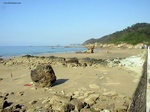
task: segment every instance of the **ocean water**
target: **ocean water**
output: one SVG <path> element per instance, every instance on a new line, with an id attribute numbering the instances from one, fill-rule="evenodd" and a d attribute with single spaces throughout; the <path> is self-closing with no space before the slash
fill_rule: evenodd
<path id="1" fill-rule="evenodd" d="M 46 54 L 55 53 L 73 53 L 79 51 L 84 51 L 87 49 L 83 47 L 66 47 L 68 48 L 64 47 L 55 47 L 39 46 L 31 46 L 33 47 L 27 46 L 0 46 L 0 57 L 4 57 L 8 58 L 6 57 L 20 56 L 27 55 L 25 54 L 34 55 Z"/>

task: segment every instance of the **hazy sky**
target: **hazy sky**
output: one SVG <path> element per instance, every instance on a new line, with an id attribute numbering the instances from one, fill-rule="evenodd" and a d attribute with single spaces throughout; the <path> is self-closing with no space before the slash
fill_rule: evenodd
<path id="1" fill-rule="evenodd" d="M 64 45 L 68 45 L 74 43 L 82 43 L 86 40 L 92 38 L 99 38 L 105 35 L 113 33 L 113 32 L 121 30 L 138 22 L 145 22 L 150 23 L 150 0 L 21 0 L 0 0 L 0 46 L 23 45 L 21 46 L 28 45 L 58 45 L 56 44 Z"/>

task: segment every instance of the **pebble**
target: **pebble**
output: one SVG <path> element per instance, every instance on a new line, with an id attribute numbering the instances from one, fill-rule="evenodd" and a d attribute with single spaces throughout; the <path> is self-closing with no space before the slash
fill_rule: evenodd
<path id="1" fill-rule="evenodd" d="M 10 95 L 14 95 L 15 93 L 14 92 L 10 92 Z"/>
<path id="2" fill-rule="evenodd" d="M 63 90 L 62 89 L 61 94 L 65 95 L 65 91 Z"/>
<path id="3" fill-rule="evenodd" d="M 43 100 L 42 103 L 43 104 L 47 103 L 51 100 L 45 99 L 47 100 Z"/>
<path id="4" fill-rule="evenodd" d="M 32 101 L 31 101 L 28 103 L 32 105 L 38 102 L 34 100 Z"/>
<path id="5" fill-rule="evenodd" d="M 105 109 L 101 111 L 99 112 L 111 112 L 109 110 Z"/>
<path id="6" fill-rule="evenodd" d="M 101 80 L 105 78 L 103 77 L 102 75 L 99 79 Z"/>
<path id="7" fill-rule="evenodd" d="M 23 96 L 25 92 L 23 91 L 19 92 L 18 91 L 18 95 L 22 96 L 22 94 Z"/>

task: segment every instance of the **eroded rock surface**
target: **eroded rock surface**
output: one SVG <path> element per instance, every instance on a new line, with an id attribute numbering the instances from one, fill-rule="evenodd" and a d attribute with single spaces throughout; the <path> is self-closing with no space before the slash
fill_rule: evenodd
<path id="1" fill-rule="evenodd" d="M 51 87 L 54 82 L 56 81 L 56 77 L 53 69 L 51 66 L 52 65 L 39 65 L 33 70 L 31 70 L 31 78 L 33 82 L 35 85 L 35 86 L 40 87 Z"/>

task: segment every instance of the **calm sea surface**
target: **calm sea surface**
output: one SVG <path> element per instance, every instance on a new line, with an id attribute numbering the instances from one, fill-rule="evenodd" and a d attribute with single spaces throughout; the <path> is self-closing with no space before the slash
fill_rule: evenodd
<path id="1" fill-rule="evenodd" d="M 74 48 L 58 47 L 48 47 L 44 46 L 46 47 L 40 46 L 35 46 L 31 47 L 27 46 L 0 46 L 0 57 L 7 57 L 18 56 L 27 55 L 25 54 L 36 55 L 44 54 L 55 53 L 71 53 L 79 51 L 85 51 L 86 49 L 87 48 L 79 47 Z"/>

